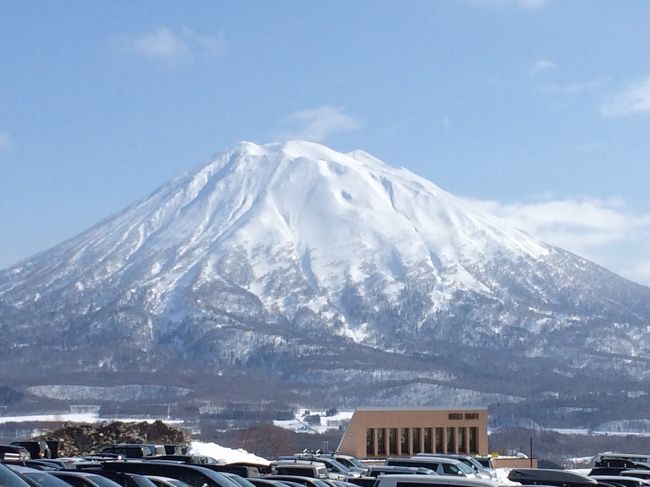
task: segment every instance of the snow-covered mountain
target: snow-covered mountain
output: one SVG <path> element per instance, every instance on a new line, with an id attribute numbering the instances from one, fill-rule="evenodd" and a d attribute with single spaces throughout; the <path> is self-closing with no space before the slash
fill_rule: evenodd
<path id="1" fill-rule="evenodd" d="M 210 163 L 171 181 L 140 202 L 66 242 L 0 273 L 0 361 L 28 365 L 36 377 L 46 371 L 34 369 L 33 354 L 45 354 L 63 371 L 161 371 L 171 366 L 187 371 L 199 364 L 202 371 L 215 374 L 234 368 L 262 368 L 294 384 L 327 384 L 354 402 L 364 387 L 383 391 L 363 404 L 390 402 L 399 396 L 411 398 L 411 402 L 432 403 L 453 395 L 501 393 L 489 400 L 515 400 L 535 386 L 527 380 L 496 388 L 500 372 L 534 374 L 554 391 L 568 377 L 636 383 L 650 379 L 650 289 L 623 279 L 579 257 L 549 245 L 473 207 L 406 169 L 391 167 L 361 150 L 344 154 L 315 143 L 292 141 L 280 144 L 257 145 L 246 141 L 216 155 Z"/>

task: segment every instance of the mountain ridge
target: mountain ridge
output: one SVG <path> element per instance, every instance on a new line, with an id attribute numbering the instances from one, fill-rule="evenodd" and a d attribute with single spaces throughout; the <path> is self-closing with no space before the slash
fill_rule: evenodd
<path id="1" fill-rule="evenodd" d="M 545 243 L 472 206 L 404 168 L 393 168 L 363 151 L 341 153 L 312 142 L 292 141 L 265 145 L 243 142 L 216 154 L 207 164 L 197 167 L 163 185 L 142 200 L 59 245 L 0 272 L 0 330 L 10 339 L 0 346 L 0 356 L 26 364 L 23 348 L 61 357 L 57 365 L 69 373 L 160 369 L 175 363 L 190 371 L 198 360 L 209 374 L 241 367 L 262 370 L 307 389 L 306 377 L 318 377 L 332 388 L 341 386 L 327 369 L 348 370 L 351 377 L 350 402 L 363 387 L 383 387 L 386 402 L 400 395 L 391 377 L 427 388 L 427 375 L 444 377 L 436 386 L 499 394 L 484 370 L 479 370 L 463 353 L 483 363 L 539 375 L 537 367 L 558 364 L 540 375 L 540 384 L 563 384 L 563 376 L 578 376 L 588 370 L 589 381 L 600 375 L 646 385 L 650 372 L 643 365 L 650 352 L 650 289 L 622 278 L 582 258 Z M 376 365 L 372 350 L 385 350 L 412 369 L 367 378 L 356 371 L 355 353 Z M 433 401 L 437 392 L 422 396 L 412 387 L 408 393 L 422 401 Z M 26 337 L 20 330 L 41 330 Z M 508 365 L 507 356 L 523 364 Z M 484 375 L 489 387 L 477 380 Z M 522 392 L 531 385 L 518 383 Z"/>

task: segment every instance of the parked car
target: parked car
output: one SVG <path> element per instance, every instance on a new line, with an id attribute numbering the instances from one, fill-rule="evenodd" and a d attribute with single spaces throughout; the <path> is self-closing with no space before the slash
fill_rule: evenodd
<path id="1" fill-rule="evenodd" d="M 518 482 L 524 485 L 551 485 L 561 487 L 579 487 L 594 486 L 598 483 L 595 479 L 581 474 L 563 470 L 522 468 L 523 469 L 514 469 L 509 472 L 508 479 L 514 482 Z"/>
<path id="2" fill-rule="evenodd" d="M 109 454 L 118 455 L 125 458 L 138 458 L 151 457 L 156 455 L 156 450 L 151 445 L 143 444 L 115 444 L 102 449 L 100 453 L 103 454 Z"/>
<path id="3" fill-rule="evenodd" d="M 329 473 L 325 465 L 320 462 L 305 460 L 282 460 L 274 462 L 270 462 L 277 475 L 281 475 L 296 476 L 321 479 L 329 478 Z"/>
<path id="4" fill-rule="evenodd" d="M 493 469 L 491 470 L 486 468 L 474 457 L 470 455 L 456 454 L 428 454 L 420 453 L 416 456 L 435 456 L 451 458 L 458 460 L 473 470 L 477 477 L 489 480 L 496 479 L 496 473 Z"/>
<path id="5" fill-rule="evenodd" d="M 485 468 L 492 470 L 496 469 L 495 468 L 493 460 L 493 457 L 488 455 L 489 456 L 475 456 L 474 458 Z"/>
<path id="6" fill-rule="evenodd" d="M 179 445 L 171 444 L 167 444 L 163 445 L 165 452 L 165 454 L 170 455 L 181 455 L 185 454 L 185 448 Z"/>
<path id="7" fill-rule="evenodd" d="M 31 459 L 31 455 L 27 449 L 21 446 L 11 445 L 0 445 L 0 460 L 16 460 L 20 461 L 27 460 Z"/>
<path id="8" fill-rule="evenodd" d="M 278 480 L 273 480 L 266 478 L 259 477 L 261 478 L 252 478 L 248 480 L 256 487 L 286 487 L 286 484 Z"/>
<path id="9" fill-rule="evenodd" d="M 293 487 L 297 484 L 303 487 L 331 487 L 322 479 L 316 478 L 303 476 L 293 475 L 271 475 L 264 478 L 274 480 L 278 480 L 284 483 L 287 483 Z"/>
<path id="10" fill-rule="evenodd" d="M 72 471 L 61 471 L 54 471 L 48 472 L 48 474 L 56 477 L 66 482 L 74 487 L 120 487 L 120 485 L 112 480 L 95 473 Z"/>
<path id="11" fill-rule="evenodd" d="M 420 486 L 424 487 L 428 486 L 435 487 L 496 487 L 496 484 L 492 481 L 474 478 L 437 475 L 389 475 L 378 476 L 375 487 L 413 487 Z"/>
<path id="12" fill-rule="evenodd" d="M 22 465 L 16 464 L 6 465 L 9 468 L 17 474 L 32 487 L 69 487 L 69 484 L 62 480 L 50 475 L 46 472 Z M 0 472 L 0 485 L 5 486 L 5 485 Z"/>
<path id="13" fill-rule="evenodd" d="M 158 487 L 192 487 L 188 484 L 180 480 L 168 477 L 165 477 L 149 475 L 147 477 Z"/>
<path id="14" fill-rule="evenodd" d="M 221 473 L 228 474 L 234 474 L 239 477 L 247 479 L 260 476 L 260 471 L 258 466 L 229 464 L 223 465 L 203 465 L 204 467 Z"/>
<path id="15" fill-rule="evenodd" d="M 380 475 L 393 474 L 414 475 L 418 474 L 423 475 L 438 475 L 436 472 L 430 469 L 422 467 L 412 467 L 396 466 L 374 465 L 369 467 L 368 475 L 373 477 L 377 477 Z"/>
<path id="16" fill-rule="evenodd" d="M 640 478 L 636 477 L 624 476 L 590 476 L 600 482 L 622 485 L 626 487 L 641 487 L 650 486 L 650 482 L 645 479 Z"/>
<path id="17" fill-rule="evenodd" d="M 196 455 L 175 455 L 157 455 L 151 458 L 153 460 L 167 460 L 180 462 L 188 464 L 203 465 L 218 464 L 217 460 L 213 458 L 208 456 Z"/>
<path id="18" fill-rule="evenodd" d="M 373 487 L 376 482 L 376 477 L 364 476 L 360 477 L 357 477 L 349 479 L 348 482 L 361 487 Z"/>
<path id="19" fill-rule="evenodd" d="M 152 475 L 168 477 L 179 479 L 194 487 L 239 487 L 236 483 L 219 473 L 203 467 L 202 466 L 158 461 L 111 461 L 102 463 L 102 471 L 138 473 L 144 475 Z"/>
<path id="20" fill-rule="evenodd" d="M 428 468 L 434 471 L 439 475 L 452 476 L 475 477 L 474 473 L 471 469 L 461 462 L 451 458 L 427 456 L 421 456 L 419 457 L 396 457 L 388 458 L 386 462 L 386 466 L 402 466 L 421 467 Z"/>
<path id="21" fill-rule="evenodd" d="M 95 472 L 115 482 L 123 487 L 155 487 L 155 484 L 145 476 L 139 474 L 120 472 L 97 471 L 99 472 Z"/>
<path id="22" fill-rule="evenodd" d="M 317 456 L 322 457 L 331 457 L 351 469 L 358 469 L 363 476 L 368 470 L 368 466 L 355 457 L 354 456 L 335 453 L 336 454 L 321 454 Z"/>
<path id="23" fill-rule="evenodd" d="M 28 450 L 30 454 L 33 459 L 46 458 L 51 458 L 51 452 L 49 447 L 46 441 L 17 441 L 11 443 L 11 445 L 23 447 Z"/>
<path id="24" fill-rule="evenodd" d="M 624 470 L 620 472 L 621 477 L 622 476 L 627 476 L 639 478 L 646 480 L 650 479 L 650 471 L 648 470 Z"/>
<path id="25" fill-rule="evenodd" d="M 54 458 L 52 459 L 58 458 L 63 450 L 64 446 L 64 441 L 62 440 L 46 440 L 46 444 L 47 444 L 51 454 L 50 458 Z"/>

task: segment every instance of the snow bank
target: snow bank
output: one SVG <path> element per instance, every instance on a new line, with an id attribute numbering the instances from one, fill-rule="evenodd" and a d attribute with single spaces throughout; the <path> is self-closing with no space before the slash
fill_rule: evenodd
<path id="1" fill-rule="evenodd" d="M 204 442 L 194 441 L 190 443 L 189 454 L 209 456 L 217 460 L 226 464 L 240 462 L 245 462 L 266 465 L 271 464 L 268 460 L 248 452 L 242 449 L 234 449 L 223 447 L 215 443 L 209 442 Z"/>
<path id="2" fill-rule="evenodd" d="M 522 485 L 518 482 L 514 482 L 508 479 L 508 475 L 512 468 L 499 468 L 495 469 L 496 474 L 496 478 L 495 482 L 496 482 L 498 486 L 509 486 Z"/>

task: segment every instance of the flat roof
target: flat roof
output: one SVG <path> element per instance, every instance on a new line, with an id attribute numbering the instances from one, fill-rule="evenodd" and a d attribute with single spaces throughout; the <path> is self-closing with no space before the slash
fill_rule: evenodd
<path id="1" fill-rule="evenodd" d="M 489 409 L 484 406 L 478 406 L 474 407 L 360 407 L 355 409 L 355 413 L 357 411 L 464 411 L 479 410 L 486 411 Z"/>

